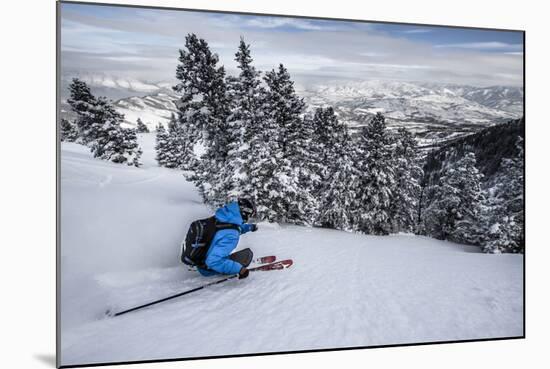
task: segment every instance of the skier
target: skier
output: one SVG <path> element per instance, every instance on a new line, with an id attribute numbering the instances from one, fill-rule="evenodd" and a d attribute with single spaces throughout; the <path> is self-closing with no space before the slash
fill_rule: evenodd
<path id="1" fill-rule="evenodd" d="M 231 253 L 237 246 L 239 241 L 240 235 L 250 231 L 255 232 L 258 228 L 256 224 L 251 224 L 247 223 L 251 217 L 255 216 L 256 208 L 252 201 L 244 198 L 240 198 L 223 206 L 216 211 L 215 217 L 218 222 L 237 225 L 238 230 L 233 228 L 218 230 L 212 240 L 206 256 L 205 263 L 208 269 L 198 268 L 198 271 L 204 276 L 209 276 L 217 274 L 239 274 L 239 279 L 246 278 L 249 273 L 248 266 L 251 262 L 253 257 L 252 251 L 248 248 L 244 249 L 232 254 Z"/>

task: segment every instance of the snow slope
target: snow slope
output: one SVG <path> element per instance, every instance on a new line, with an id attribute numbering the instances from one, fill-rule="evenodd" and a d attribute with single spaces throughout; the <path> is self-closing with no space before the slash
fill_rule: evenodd
<path id="1" fill-rule="evenodd" d="M 106 362 L 177 358 L 435 341 L 519 336 L 523 335 L 523 255 L 488 255 L 477 252 L 476 248 L 410 235 L 368 236 L 331 230 L 262 223 L 259 231 L 242 237 L 239 248 L 251 247 L 257 256 L 274 254 L 281 258 L 293 258 L 295 263 L 289 270 L 252 273 L 246 280 L 233 280 L 163 304 L 115 318 L 104 318 L 107 307 L 118 311 L 200 285 L 219 277 L 203 278 L 178 263 L 179 245 L 191 220 L 209 215 L 212 211 L 202 204 L 193 186 L 177 171 L 156 167 L 153 159 L 154 133 L 139 136 L 145 153 L 143 168 L 134 168 L 92 159 L 84 146 L 62 143 L 61 170 L 61 365 Z"/>

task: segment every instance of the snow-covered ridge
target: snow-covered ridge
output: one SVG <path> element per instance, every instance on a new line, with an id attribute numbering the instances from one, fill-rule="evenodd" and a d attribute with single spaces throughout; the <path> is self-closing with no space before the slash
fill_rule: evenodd
<path id="1" fill-rule="evenodd" d="M 153 82 L 132 78 L 126 78 L 100 74 L 88 74 L 76 73 L 73 75 L 66 74 L 63 78 L 63 82 L 70 82 L 70 79 L 76 77 L 85 82 L 91 87 L 96 89 L 101 88 L 117 89 L 123 91 L 138 93 L 155 93 L 162 89 L 170 88 L 170 84 L 166 82 Z"/>
<path id="2" fill-rule="evenodd" d="M 177 97 L 174 93 L 166 92 L 159 92 L 153 95 L 149 95 L 142 97 L 131 97 L 115 101 L 114 105 L 119 112 L 124 114 L 126 125 L 134 128 L 139 117 L 150 130 L 154 130 L 159 123 L 166 126 L 172 113 L 176 114 L 177 110 L 175 104 Z"/>

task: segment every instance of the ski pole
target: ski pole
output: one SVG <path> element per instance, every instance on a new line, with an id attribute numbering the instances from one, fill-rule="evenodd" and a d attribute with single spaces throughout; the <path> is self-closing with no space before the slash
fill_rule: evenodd
<path id="1" fill-rule="evenodd" d="M 177 294 L 173 295 L 145 304 L 128 309 L 111 315 L 109 310 L 106 314 L 110 316 L 118 316 L 147 307 L 191 293 L 205 288 L 214 285 L 239 277 L 240 275 L 236 274 L 227 277 L 223 279 L 212 282 Z M 286 268 L 292 265 L 293 263 L 291 259 L 275 262 L 270 264 L 262 265 L 247 269 L 251 272 L 259 271 L 264 270 L 271 270 L 266 268 L 277 266 L 278 267 L 274 269 L 281 269 Z"/>
<path id="2" fill-rule="evenodd" d="M 159 303 L 179 297 L 205 288 L 214 285 L 221 283 L 234 278 L 238 277 L 238 274 L 232 275 L 223 279 L 206 284 L 199 287 L 189 290 L 173 295 L 145 304 L 138 306 L 116 313 L 112 316 L 118 316 L 134 311 L 154 305 Z"/>

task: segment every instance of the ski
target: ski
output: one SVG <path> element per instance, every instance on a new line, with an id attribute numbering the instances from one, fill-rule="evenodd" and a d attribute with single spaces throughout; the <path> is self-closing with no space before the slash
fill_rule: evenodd
<path id="1" fill-rule="evenodd" d="M 154 301 L 122 311 L 115 313 L 108 309 L 105 314 L 107 316 L 114 317 L 118 316 L 134 311 L 154 305 L 163 302 L 185 295 L 189 294 L 208 287 L 214 285 L 219 284 L 224 282 L 238 277 L 238 273 L 227 277 L 192 289 Z M 249 272 L 280 270 L 288 268 L 293 265 L 293 259 L 288 259 L 261 265 L 256 267 L 249 268 Z"/>
<path id="2" fill-rule="evenodd" d="M 266 264 L 275 262 L 276 260 L 276 256 L 272 255 L 268 256 L 265 256 L 256 258 L 251 261 L 250 265 Z M 198 268 L 190 266 L 186 266 L 188 271 L 196 272 Z"/>
<path id="3" fill-rule="evenodd" d="M 267 256 L 259 257 L 255 259 L 250 263 L 252 264 L 263 264 L 272 263 L 276 261 L 276 256 L 270 255 L 272 256 Z"/>
<path id="4" fill-rule="evenodd" d="M 288 268 L 293 265 L 293 260 L 291 259 L 285 259 L 287 260 L 283 260 L 258 266 L 257 267 L 249 268 L 249 271 L 265 271 L 276 270 L 280 270 Z"/>

